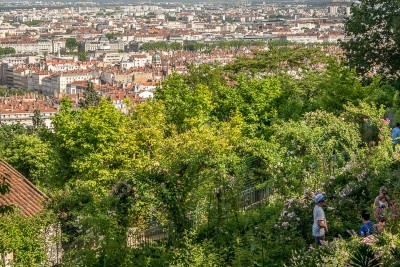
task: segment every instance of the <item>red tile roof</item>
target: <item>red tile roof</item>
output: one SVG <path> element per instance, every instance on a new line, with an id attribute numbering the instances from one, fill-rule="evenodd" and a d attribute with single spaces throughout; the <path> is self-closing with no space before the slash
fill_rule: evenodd
<path id="1" fill-rule="evenodd" d="M 48 198 L 27 179 L 21 174 L 8 164 L 7 162 L 0 158 L 0 176 L 5 176 L 9 178 L 10 192 L 4 195 L 0 195 L 0 205 L 8 205 L 12 204 L 18 207 L 21 213 L 27 216 L 31 216 L 39 212 L 43 209 L 43 203 Z"/>

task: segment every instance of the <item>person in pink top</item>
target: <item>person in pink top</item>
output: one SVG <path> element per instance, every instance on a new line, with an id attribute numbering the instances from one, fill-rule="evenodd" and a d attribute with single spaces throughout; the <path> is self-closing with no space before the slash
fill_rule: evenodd
<path id="1" fill-rule="evenodd" d="M 375 221 L 379 222 L 384 216 L 386 209 L 389 207 L 390 201 L 386 187 L 381 187 L 379 191 L 379 195 L 375 198 L 374 205 L 374 213 Z"/>

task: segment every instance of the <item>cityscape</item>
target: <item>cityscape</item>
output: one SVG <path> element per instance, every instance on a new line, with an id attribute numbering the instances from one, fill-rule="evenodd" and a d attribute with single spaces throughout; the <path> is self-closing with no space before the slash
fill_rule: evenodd
<path id="1" fill-rule="evenodd" d="M 281 41 L 307 45 L 320 44 L 326 45 L 327 53 L 340 54 L 337 42 L 345 39 L 343 28 L 344 18 L 350 15 L 350 2 L 345 1 L 324 3 L 276 2 L 251 3 L 245 0 L 238 3 L 224 3 L 206 4 L 186 3 L 102 4 L 90 2 L 85 3 L 31 2 L 3 3 L 0 15 L 0 47 L 2 54 L 0 70 L 0 83 L 7 87 L 26 90 L 30 96 L 10 97 L 2 97 L 1 118 L 2 123 L 13 123 L 18 122 L 30 124 L 33 111 L 38 107 L 46 121 L 46 125 L 50 127 L 50 117 L 56 112 L 60 99 L 67 95 L 77 104 L 88 82 L 92 82 L 99 94 L 110 97 L 118 109 L 126 109 L 122 100 L 129 97 L 133 101 L 139 101 L 153 96 L 154 91 L 166 77 L 172 73 L 185 73 L 189 65 L 217 63 L 222 65 L 233 62 L 239 56 L 251 56 L 254 51 L 267 49 L 268 42 Z M 12 49 L 12 53 L 7 53 L 7 49 Z"/>
<path id="2" fill-rule="evenodd" d="M 290 0 L 156 1 L 100 0 L 96 2 L 7 0 L 0 2 L 0 267 L 372 267 L 400 267 L 400 0 Z"/>

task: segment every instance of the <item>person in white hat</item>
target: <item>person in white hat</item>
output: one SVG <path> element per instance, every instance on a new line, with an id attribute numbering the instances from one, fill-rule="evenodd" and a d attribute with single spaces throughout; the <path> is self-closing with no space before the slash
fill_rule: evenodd
<path id="1" fill-rule="evenodd" d="M 317 194 L 315 197 L 315 202 L 316 204 L 313 211 L 313 217 L 314 219 L 312 229 L 312 233 L 315 240 L 318 246 L 321 246 L 325 239 L 325 234 L 328 230 L 327 222 L 325 217 L 325 213 L 324 212 L 323 207 L 325 203 L 325 196 L 322 194 Z"/>

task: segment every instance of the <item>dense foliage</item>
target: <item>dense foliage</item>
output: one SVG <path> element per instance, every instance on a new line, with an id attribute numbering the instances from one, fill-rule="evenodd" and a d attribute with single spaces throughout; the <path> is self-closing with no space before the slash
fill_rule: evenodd
<path id="1" fill-rule="evenodd" d="M 398 73 L 400 69 L 400 2 L 397 0 L 362 0 L 357 3 L 354 3 L 351 8 L 351 16 L 346 20 L 345 27 L 345 32 L 350 39 L 341 43 L 349 60 L 350 66 L 354 68 L 359 72 L 363 74 L 370 72 L 374 73 L 377 72 L 387 75 L 394 75 L 398 77 Z"/>
<path id="2" fill-rule="evenodd" d="M 399 252 L 396 248 L 400 241 L 398 234 L 399 221 L 395 207 L 387 215 L 387 227 L 365 248 L 362 239 L 349 236 L 346 230 L 360 228 L 359 214 L 363 209 L 372 212 L 372 204 L 382 184 L 389 188 L 392 202 L 397 203 L 399 190 L 400 154 L 393 149 L 389 129 L 400 119 L 398 89 L 395 84 L 375 76 L 366 84 L 353 70 L 326 56 L 323 49 L 314 47 L 272 46 L 272 53 L 260 52 L 252 58 L 240 58 L 237 63 L 223 67 L 206 65 L 191 68 L 187 75 L 172 74 L 156 92 L 154 99 L 133 106 L 126 100 L 128 114 L 120 113 L 109 100 L 99 98 L 88 83 L 87 100 L 81 102 L 82 109 L 74 109 L 67 98 L 63 99 L 61 109 L 53 119 L 54 128 L 50 131 L 43 128 L 27 129 L 19 125 L 0 127 L 0 155 L 50 196 L 45 211 L 53 214 L 62 231 L 63 256 L 61 266 L 344 266 L 372 266 L 376 264 L 396 267 Z M 323 249 L 309 248 L 313 242 L 311 234 L 313 194 L 324 191 L 327 196 L 326 214 L 330 225 L 328 234 L 329 246 Z M 44 263 L 41 239 L 27 248 L 0 236 L 2 251 L 13 251 L 19 255 L 32 255 L 16 258 L 16 264 Z M 17 221 L 18 227 L 7 218 L 5 229 L 27 229 L 27 245 L 35 235 L 23 220 Z M 149 235 L 158 241 L 145 241 L 141 233 L 151 231 L 157 234 Z M 36 229 L 45 229 L 47 225 L 38 223 Z M 268 199 L 263 198 L 259 192 L 268 192 Z M 369 260 L 372 265 L 356 265 Z"/>
<path id="3" fill-rule="evenodd" d="M 0 56 L 7 55 L 11 55 L 16 53 L 15 49 L 11 47 L 7 47 L 3 48 L 0 48 Z"/>
<path id="4" fill-rule="evenodd" d="M 166 50 L 175 51 L 179 50 L 203 52 L 209 52 L 213 49 L 219 48 L 222 49 L 228 49 L 232 48 L 237 49 L 241 47 L 258 46 L 266 46 L 265 42 L 261 41 L 232 40 L 230 41 L 221 41 L 206 43 L 193 41 L 177 42 L 162 42 L 164 41 L 157 42 L 153 42 L 145 43 L 140 46 L 140 50 L 146 51 L 153 50 L 157 51 L 160 50 Z"/>
<path id="5" fill-rule="evenodd" d="M 65 47 L 70 51 L 68 52 L 72 52 L 77 48 L 78 48 L 79 45 L 78 41 L 74 38 L 67 38 L 66 40 Z"/>
<path id="6" fill-rule="evenodd" d="M 8 253 L 13 253 L 13 261 L 11 262 L 12 266 L 31 266 L 33 267 L 47 265 L 48 261 L 46 257 L 46 251 L 49 249 L 47 241 L 43 236 L 49 229 L 50 224 L 53 220 L 48 216 L 44 214 L 36 217 L 28 218 L 22 216 L 16 212 L 1 215 L 0 225 L 1 229 L 0 234 L 0 266 L 9 266 L 10 262 L 6 257 Z"/>
<path id="7" fill-rule="evenodd" d="M 5 86 L 0 86 L 0 97 L 5 96 L 3 97 L 8 97 L 18 95 L 23 95 L 30 92 L 32 91 L 28 91 L 28 92 L 25 90 L 14 88 L 8 88 Z"/>

